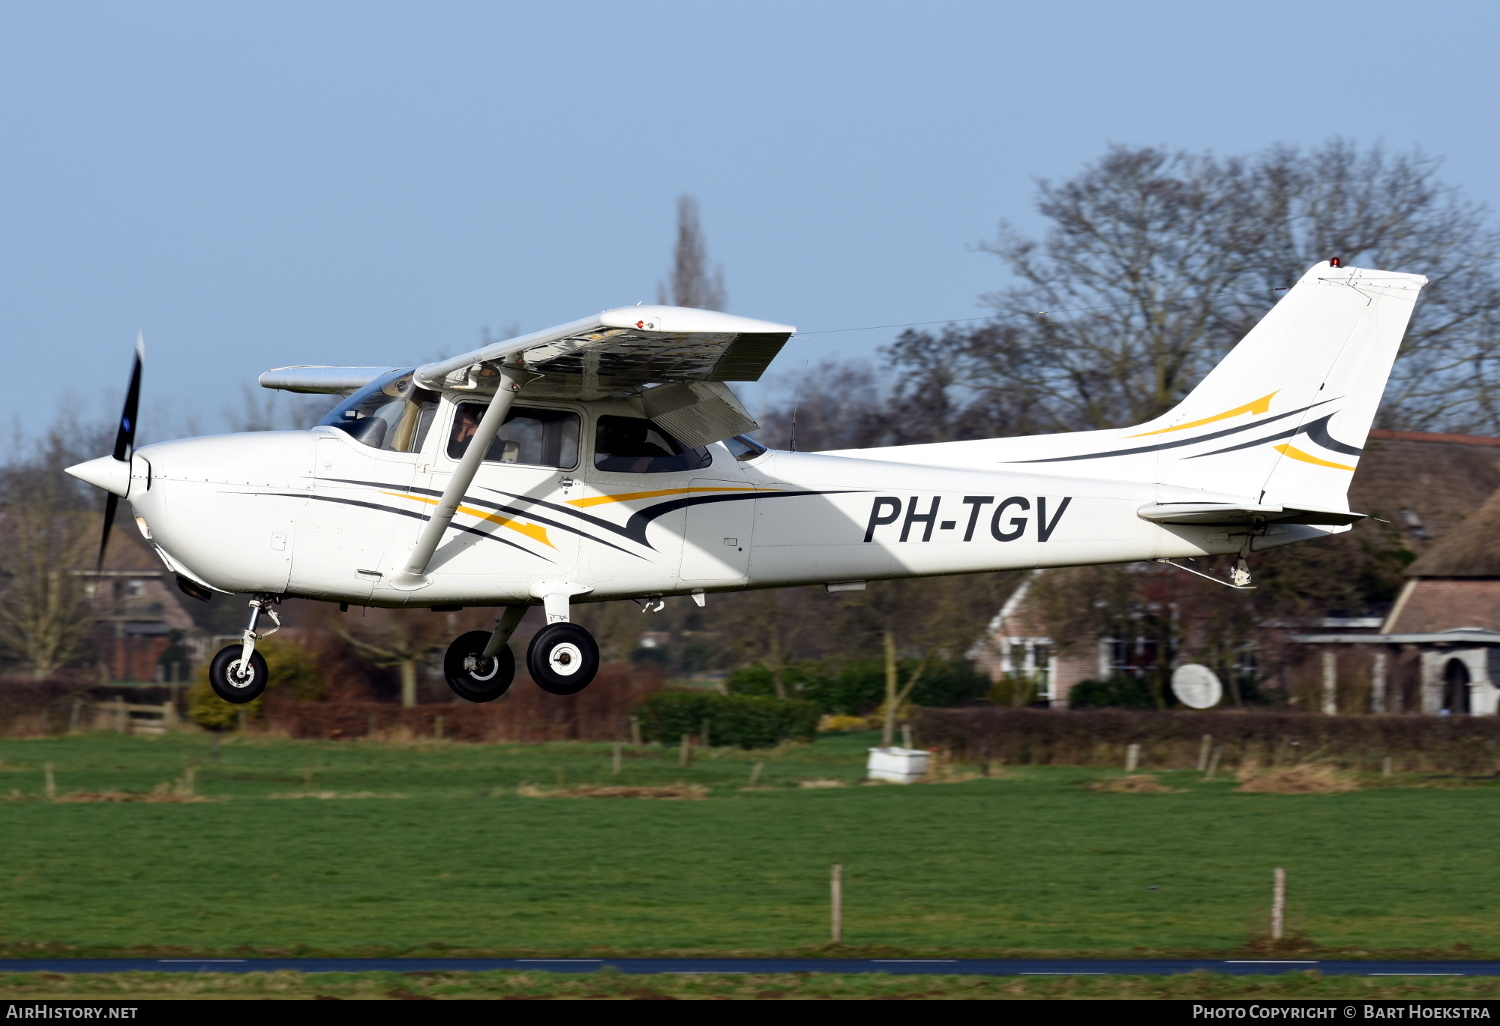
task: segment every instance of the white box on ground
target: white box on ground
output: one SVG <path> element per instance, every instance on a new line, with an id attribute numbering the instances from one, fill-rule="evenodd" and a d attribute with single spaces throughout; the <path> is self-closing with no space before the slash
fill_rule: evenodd
<path id="1" fill-rule="evenodd" d="M 867 777 L 871 779 L 903 783 L 915 782 L 927 774 L 930 753 L 926 750 L 891 747 L 887 748 L 871 748 L 867 768 Z"/>

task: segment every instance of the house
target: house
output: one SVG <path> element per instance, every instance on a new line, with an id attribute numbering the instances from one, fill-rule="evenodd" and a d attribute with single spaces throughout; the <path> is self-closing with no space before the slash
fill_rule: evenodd
<path id="1" fill-rule="evenodd" d="M 1496 491 L 1468 517 L 1432 543 L 1407 570 L 1405 583 L 1378 633 L 1360 637 L 1343 634 L 1314 634 L 1299 636 L 1297 640 L 1323 649 L 1325 662 L 1332 668 L 1354 646 L 1369 648 L 1380 673 L 1382 702 L 1379 711 L 1493 715 L 1500 711 L 1500 491 Z M 1412 687 L 1391 688 L 1389 666 L 1405 662 Z"/>
<path id="2" fill-rule="evenodd" d="M 173 576 L 135 534 L 132 526 L 116 526 L 105 563 L 101 568 L 75 571 L 84 581 L 84 593 L 91 601 L 93 624 L 91 634 L 102 682 L 170 682 L 190 680 L 194 667 L 205 658 L 206 635 L 195 622 Z"/>
<path id="3" fill-rule="evenodd" d="M 1327 711 L 1493 713 L 1500 707 L 1500 536 L 1500 438 L 1374 430 L 1350 488 L 1351 508 L 1386 520 L 1399 528 L 1400 542 L 1413 558 L 1396 601 L 1387 608 L 1333 610 L 1296 622 L 1265 622 L 1251 625 L 1249 641 L 1213 658 L 1224 676 L 1254 683 Z M 1201 658 L 1215 636 L 1212 620 L 1224 603 L 1206 602 L 1175 569 L 1150 563 L 1130 566 L 1129 586 L 1138 628 L 1054 638 L 1044 611 L 1045 576 L 1084 575 L 1085 569 L 1036 571 L 1012 594 L 970 655 L 993 678 L 1030 680 L 1039 703 L 1066 708 L 1070 690 L 1082 680 L 1160 673 Z"/>

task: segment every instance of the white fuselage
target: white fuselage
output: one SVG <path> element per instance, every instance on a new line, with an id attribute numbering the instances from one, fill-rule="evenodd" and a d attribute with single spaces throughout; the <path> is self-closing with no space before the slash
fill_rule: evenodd
<path id="1" fill-rule="evenodd" d="M 709 445 L 710 466 L 672 473 L 627 473 L 595 469 L 592 444 L 596 417 L 635 410 L 624 403 L 517 400 L 521 404 L 578 412 L 582 425 L 576 466 L 560 468 L 497 462 L 482 465 L 420 586 L 401 585 L 399 573 L 457 462 L 445 449 L 456 405 L 445 395 L 419 452 L 373 449 L 337 427 L 196 438 L 147 446 L 135 453 L 128 499 L 170 569 L 219 591 L 284 595 L 369 605 L 501 605 L 536 601 L 538 582 L 566 582 L 576 601 L 1114 562 L 1238 552 L 1245 548 L 1245 529 L 1156 524 L 1136 515 L 1147 503 L 1225 499 L 1192 489 L 1133 481 L 1088 479 L 1000 464 L 991 470 L 903 464 L 889 448 L 871 457 L 774 451 L 737 461 L 724 444 Z M 1274 524 L 1253 538 L 1257 550 L 1322 535 L 1339 529 Z"/>

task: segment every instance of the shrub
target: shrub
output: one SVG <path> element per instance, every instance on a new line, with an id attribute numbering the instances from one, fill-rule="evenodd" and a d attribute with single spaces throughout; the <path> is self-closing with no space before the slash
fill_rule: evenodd
<path id="1" fill-rule="evenodd" d="M 670 744 L 678 741 L 683 734 L 700 735 L 707 722 L 710 743 L 748 748 L 771 747 L 785 740 L 813 740 L 821 711 L 813 702 L 768 696 L 689 691 L 662 691 L 651 695 L 638 706 L 636 712 L 640 718 L 643 739 Z"/>
<path id="2" fill-rule="evenodd" d="M 815 703 L 822 713 L 842 715 L 867 715 L 880 706 L 885 697 L 885 668 L 882 660 L 859 660 L 834 668 L 816 663 L 790 664 L 783 673 L 788 695 Z M 985 695 L 991 683 L 966 660 L 930 660 L 909 700 L 913 705 L 942 707 L 967 704 Z M 728 690 L 733 694 L 770 696 L 775 694 L 771 671 L 758 663 L 738 671 L 729 677 Z M 916 660 L 907 660 L 900 664 L 901 680 L 905 681 L 916 668 Z"/>
<path id="3" fill-rule="evenodd" d="M 1080 682 L 1071 689 L 1068 695 L 1069 708 L 1125 708 L 1142 709 L 1157 708 L 1157 701 L 1150 682 L 1142 678 L 1120 675 L 1116 675 L 1105 681 L 1089 679 Z"/>

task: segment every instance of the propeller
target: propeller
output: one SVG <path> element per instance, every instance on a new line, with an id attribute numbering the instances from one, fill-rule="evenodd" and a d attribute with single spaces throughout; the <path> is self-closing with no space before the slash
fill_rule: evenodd
<path id="1" fill-rule="evenodd" d="M 116 436 L 112 455 L 115 460 L 129 463 L 133 454 L 137 423 L 137 415 L 145 349 L 143 334 L 138 334 L 133 367 Z M 120 496 L 111 491 L 107 496 L 102 533 L 96 568 L 96 572 L 102 569 Z"/>

